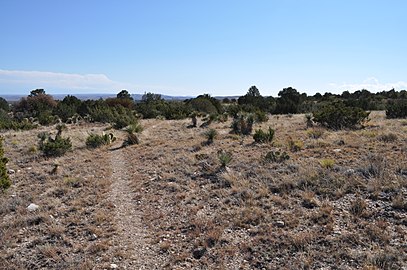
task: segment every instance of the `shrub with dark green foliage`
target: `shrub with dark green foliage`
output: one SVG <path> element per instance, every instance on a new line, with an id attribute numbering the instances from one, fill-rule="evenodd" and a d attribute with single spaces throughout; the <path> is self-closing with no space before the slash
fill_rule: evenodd
<path id="1" fill-rule="evenodd" d="M 232 117 L 234 117 L 234 118 L 238 116 L 238 114 L 242 112 L 242 107 L 240 105 L 236 104 L 230 104 L 232 105 L 225 106 L 225 109 L 228 114 Z"/>
<path id="2" fill-rule="evenodd" d="M 239 113 L 234 119 L 232 123 L 232 132 L 236 134 L 246 135 L 250 135 L 251 134 L 254 122 L 254 115 L 250 114 Z"/>
<path id="3" fill-rule="evenodd" d="M 333 130 L 348 129 L 354 129 L 362 126 L 363 122 L 367 120 L 370 113 L 371 112 L 367 112 L 360 108 L 356 107 L 349 107 L 345 106 L 342 102 L 336 102 L 332 103 L 326 104 L 313 112 L 313 121 L 318 123 L 323 126 Z"/>
<path id="4" fill-rule="evenodd" d="M 256 110 L 255 113 L 255 121 L 259 123 L 266 122 L 267 122 L 269 118 L 266 112 L 261 110 Z"/>
<path id="5" fill-rule="evenodd" d="M 7 112 L 10 111 L 10 106 L 9 104 L 4 98 L 0 97 L 0 110 L 3 110 Z"/>
<path id="6" fill-rule="evenodd" d="M 260 129 L 256 130 L 254 136 L 253 134 L 253 139 L 254 139 L 256 143 L 269 143 L 273 141 L 275 130 L 270 127 L 269 127 L 267 132 L 264 132 L 264 131 Z"/>
<path id="7" fill-rule="evenodd" d="M 48 111 L 43 111 L 39 113 L 37 117 L 38 119 L 39 124 L 46 126 L 52 125 L 57 123 L 59 118 L 52 114 L 52 111 L 46 110 Z"/>
<path id="8" fill-rule="evenodd" d="M 53 114 L 57 115 L 63 122 L 67 122 L 68 120 L 69 119 L 79 112 L 79 110 L 78 110 L 82 103 L 83 102 L 74 96 L 68 95 L 62 99 L 64 100 L 58 102 L 57 106 L 54 109 Z"/>
<path id="9" fill-rule="evenodd" d="M 218 114 L 223 113 L 223 108 L 221 102 L 207 94 L 204 94 L 188 101 L 187 103 L 191 106 L 194 111 L 201 112 L 207 114 Z"/>
<path id="10" fill-rule="evenodd" d="M 388 103 L 388 104 L 386 108 L 386 117 L 390 119 L 395 118 L 407 118 L 407 99 L 400 99 Z"/>
<path id="11" fill-rule="evenodd" d="M 11 181 L 8 175 L 6 165 L 8 163 L 8 159 L 4 157 L 3 140 L 5 139 L 2 137 L 0 137 L 0 190 L 4 190 L 10 187 L 11 185 Z"/>
<path id="12" fill-rule="evenodd" d="M 93 134 L 93 133 L 89 135 L 86 140 L 86 146 L 90 148 L 96 148 L 100 147 L 104 145 L 108 145 L 116 140 L 116 138 L 112 133 L 108 134 L 99 135 L 97 134 Z"/>
<path id="13" fill-rule="evenodd" d="M 68 151 L 72 149 L 72 144 L 70 138 L 62 138 L 62 131 L 66 129 L 66 126 L 62 125 L 58 125 L 57 128 L 58 131 L 54 139 L 48 134 L 43 132 L 37 135 L 40 140 L 39 143 L 39 148 L 43 153 L 44 156 L 49 157 L 55 157 L 62 156 Z"/>
<path id="14" fill-rule="evenodd" d="M 284 160 L 288 160 L 290 158 L 288 154 L 285 152 L 275 151 L 271 151 L 267 153 L 264 159 L 266 160 L 264 161 L 280 163 L 286 161 Z"/>
<path id="15" fill-rule="evenodd" d="M 38 125 L 31 122 L 30 123 L 30 119 L 24 118 L 20 120 L 14 118 L 10 116 L 4 111 L 0 109 L 0 130 L 11 130 L 9 129 L 16 130 L 29 130 L 38 127 Z"/>
<path id="16" fill-rule="evenodd" d="M 256 86 L 251 86 L 246 94 L 247 95 L 242 96 L 238 98 L 238 103 L 242 108 L 244 111 L 249 112 L 254 112 L 259 111 L 270 112 L 274 110 L 275 105 L 275 101 L 273 97 L 268 97 L 266 98 L 262 96 Z"/>

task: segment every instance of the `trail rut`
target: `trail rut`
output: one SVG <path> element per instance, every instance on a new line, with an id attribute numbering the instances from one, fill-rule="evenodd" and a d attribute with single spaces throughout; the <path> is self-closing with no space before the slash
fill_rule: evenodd
<path id="1" fill-rule="evenodd" d="M 134 185 L 130 188 L 129 184 L 138 180 L 131 176 L 126 169 L 129 165 L 126 161 L 125 155 L 127 149 L 123 148 L 114 151 L 110 151 L 110 157 L 112 169 L 112 182 L 110 198 L 115 207 L 115 221 L 117 228 L 117 234 L 114 238 L 115 249 L 126 254 L 126 258 L 117 264 L 119 269 L 160 269 L 152 245 L 149 244 L 149 238 L 147 230 L 141 219 L 142 215 L 142 210 L 135 199 Z"/>

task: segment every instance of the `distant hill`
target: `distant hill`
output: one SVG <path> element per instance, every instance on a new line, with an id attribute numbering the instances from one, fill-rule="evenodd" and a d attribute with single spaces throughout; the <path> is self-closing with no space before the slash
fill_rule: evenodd
<path id="1" fill-rule="evenodd" d="M 103 99 L 112 98 L 116 97 L 116 94 L 53 94 L 54 99 L 58 100 L 62 100 L 65 96 L 70 95 L 74 96 L 82 100 L 89 100 L 87 99 L 96 100 L 101 98 Z M 27 95 L 0 95 L 2 97 L 8 101 L 10 102 L 17 101 L 24 97 L 27 97 Z M 191 96 L 178 96 L 160 95 L 166 100 L 183 100 L 191 98 L 194 98 Z M 141 99 L 143 95 L 141 94 L 132 94 L 133 99 L 136 100 L 141 100 Z"/>
<path id="2" fill-rule="evenodd" d="M 82 100 L 88 100 L 88 99 L 92 100 L 112 98 L 116 97 L 116 94 L 54 94 L 56 95 L 51 95 L 57 100 L 62 100 L 65 96 L 70 95 L 74 96 Z M 184 100 L 196 97 L 194 96 L 179 96 L 161 95 L 162 98 L 166 100 Z M 10 102 L 14 102 L 19 100 L 22 98 L 28 96 L 26 95 L 0 95 L 2 97 L 5 99 Z M 132 96 L 134 100 L 138 101 L 142 99 L 143 94 L 134 94 L 130 95 Z M 220 99 L 228 98 L 231 99 L 236 98 L 236 99 L 240 96 L 215 96 L 215 98 Z"/>

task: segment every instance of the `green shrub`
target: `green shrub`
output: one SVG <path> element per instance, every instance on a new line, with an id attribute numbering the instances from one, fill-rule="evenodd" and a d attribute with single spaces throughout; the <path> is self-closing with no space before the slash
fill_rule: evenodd
<path id="1" fill-rule="evenodd" d="M 256 143 L 269 143 L 273 140 L 275 131 L 270 127 L 269 126 L 268 132 L 264 132 L 264 131 L 260 129 L 256 130 L 254 136 L 253 134 L 253 139 L 254 139 Z"/>
<path id="2" fill-rule="evenodd" d="M 221 163 L 221 167 L 225 168 L 226 167 L 229 165 L 233 158 L 232 159 L 232 154 L 229 152 L 227 152 L 222 150 L 218 152 L 219 163 L 220 162 Z"/>
<path id="3" fill-rule="evenodd" d="M 16 119 L 8 115 L 5 111 L 0 109 L 0 130 L 4 129 L 7 130 L 11 130 L 9 129 L 16 130 L 28 130 L 33 129 L 38 127 L 38 125 L 33 123 L 29 120 L 26 118 L 21 119 L 21 120 Z"/>
<path id="4" fill-rule="evenodd" d="M 334 130 L 345 129 L 353 129 L 358 127 L 362 125 L 364 121 L 366 121 L 370 113 L 371 112 L 366 112 L 362 109 L 357 107 L 349 107 L 345 106 L 342 102 L 334 102 L 321 107 L 314 112 L 313 113 L 314 118 L 313 120 L 323 126 Z"/>
<path id="5" fill-rule="evenodd" d="M 386 117 L 390 119 L 393 118 L 407 118 L 407 100 L 405 99 L 401 99 L 388 103 L 388 104 L 386 108 Z"/>
<path id="6" fill-rule="evenodd" d="M 254 121 L 254 117 L 252 114 L 248 114 L 240 113 L 234 119 L 232 123 L 232 132 L 236 134 L 246 135 L 250 135 L 252 131 Z"/>
<path id="7" fill-rule="evenodd" d="M 51 111 L 44 111 L 39 114 L 38 115 L 38 120 L 39 124 L 46 126 L 52 125 L 58 122 L 58 117 L 54 116 Z"/>
<path id="8" fill-rule="evenodd" d="M 260 110 L 256 110 L 255 113 L 255 118 L 256 122 L 260 123 L 265 122 L 267 122 L 269 118 L 267 113 L 264 111 Z"/>
<path id="9" fill-rule="evenodd" d="M 5 139 L 2 137 L 0 137 L 0 190 L 4 190 L 10 187 L 11 185 L 11 181 L 8 175 L 7 170 L 6 164 L 8 163 L 8 159 L 4 157 L 3 140 Z"/>
<path id="10" fill-rule="evenodd" d="M 38 134 L 38 138 L 40 139 L 39 144 L 39 148 L 43 153 L 44 156 L 49 157 L 56 157 L 64 155 L 66 152 L 72 149 L 72 144 L 70 138 L 62 138 L 62 131 L 67 127 L 63 125 L 58 125 L 57 128 L 58 131 L 54 139 L 48 134 L 44 132 Z"/>
<path id="11" fill-rule="evenodd" d="M 290 158 L 288 154 L 285 152 L 275 151 L 271 151 L 267 153 L 264 159 L 269 162 L 275 162 L 279 163 L 284 162 L 284 161 L 289 159 Z"/>
<path id="12" fill-rule="evenodd" d="M 209 114 L 219 114 L 223 112 L 223 108 L 221 102 L 215 98 L 207 94 L 202 94 L 204 95 L 200 95 L 197 97 L 188 101 L 187 104 L 195 111 L 204 113 Z"/>
<path id="13" fill-rule="evenodd" d="M 101 135 L 95 134 L 91 134 L 87 137 L 86 142 L 86 146 L 90 148 L 97 148 L 104 145 L 108 145 L 116 140 L 116 139 L 112 133 L 108 134 L 105 134 Z"/>
<path id="14" fill-rule="evenodd" d="M 215 129 L 211 129 L 207 130 L 207 131 L 203 133 L 204 137 L 208 140 L 206 142 L 208 145 L 213 143 L 214 140 L 218 133 L 217 132 Z"/>

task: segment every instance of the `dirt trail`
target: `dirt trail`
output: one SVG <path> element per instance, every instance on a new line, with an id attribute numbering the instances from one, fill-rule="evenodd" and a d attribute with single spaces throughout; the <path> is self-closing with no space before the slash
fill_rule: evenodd
<path id="1" fill-rule="evenodd" d="M 160 269 L 158 261 L 154 254 L 153 248 L 149 243 L 148 234 L 146 228 L 141 221 L 142 211 L 141 206 L 137 204 L 137 201 L 133 199 L 135 196 L 133 183 L 131 188 L 129 186 L 135 176 L 130 176 L 127 170 L 129 165 L 126 161 L 126 147 L 121 149 L 110 151 L 110 155 L 112 170 L 112 179 L 113 181 L 111 191 L 110 198 L 115 207 L 115 218 L 117 229 L 117 235 L 113 238 L 114 249 L 119 250 L 127 256 L 122 261 L 117 263 L 118 269 Z"/>

